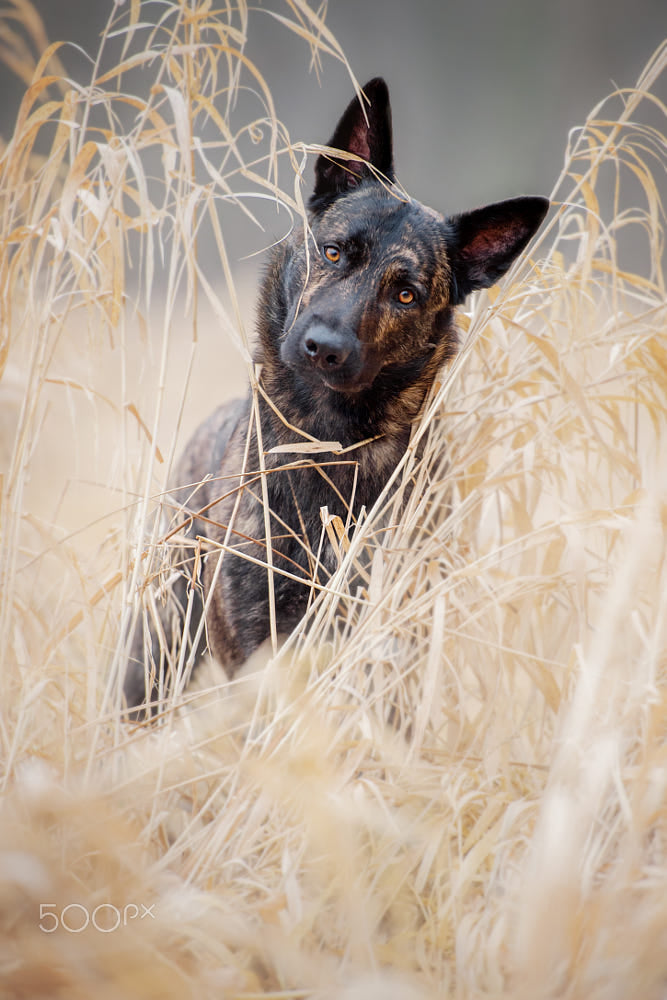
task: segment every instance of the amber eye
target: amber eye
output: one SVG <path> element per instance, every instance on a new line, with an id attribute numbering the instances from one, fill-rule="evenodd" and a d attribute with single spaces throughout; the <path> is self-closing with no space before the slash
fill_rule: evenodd
<path id="1" fill-rule="evenodd" d="M 401 290 L 398 294 L 398 300 L 401 304 L 406 305 L 412 304 L 415 300 L 415 293 L 410 289 L 406 288 Z"/>
<path id="2" fill-rule="evenodd" d="M 333 263 L 337 263 L 340 261 L 341 255 L 340 251 L 338 247 L 334 245 L 326 245 L 323 250 L 326 259 Z"/>

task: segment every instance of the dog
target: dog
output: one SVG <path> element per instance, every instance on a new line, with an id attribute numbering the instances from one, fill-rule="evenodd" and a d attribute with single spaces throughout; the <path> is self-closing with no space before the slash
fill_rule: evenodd
<path id="1" fill-rule="evenodd" d="M 196 664 L 207 647 L 230 676 L 271 633 L 271 614 L 280 633 L 289 633 L 302 619 L 315 586 L 322 586 L 338 564 L 332 546 L 320 546 L 323 506 L 348 518 L 372 507 L 406 449 L 415 420 L 436 377 L 458 350 L 454 311 L 472 291 L 494 285 L 526 247 L 545 217 L 550 202 L 542 197 L 518 197 L 447 218 L 407 196 L 396 184 L 393 162 L 391 110 L 386 82 L 376 77 L 363 88 L 367 105 L 355 98 L 345 110 L 328 145 L 315 162 L 315 186 L 308 207 L 308 229 L 295 231 L 272 251 L 259 299 L 256 362 L 261 368 L 258 391 L 217 409 L 193 435 L 175 472 L 174 500 L 182 512 L 181 566 L 154 623 L 134 635 L 124 681 L 125 704 L 132 718 L 154 715 L 173 682 L 176 659 L 167 652 L 172 641 L 181 642 L 180 664 Z M 340 443 L 339 454 L 287 461 L 279 449 L 304 440 Z M 209 539 L 206 552 L 195 539 Z"/>

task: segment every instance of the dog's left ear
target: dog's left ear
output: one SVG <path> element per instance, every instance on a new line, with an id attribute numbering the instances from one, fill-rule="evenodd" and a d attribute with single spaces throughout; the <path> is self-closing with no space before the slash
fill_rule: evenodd
<path id="1" fill-rule="evenodd" d="M 391 111 L 387 85 L 382 78 L 374 78 L 365 85 L 363 91 L 369 103 L 364 102 L 364 108 L 356 97 L 351 101 L 340 120 L 327 146 L 348 152 L 359 159 L 341 159 L 321 154 L 315 163 L 315 188 L 309 206 L 316 210 L 323 207 L 340 195 L 357 186 L 363 178 L 372 176 L 368 162 L 390 181 L 394 181 Z"/>
<path id="2" fill-rule="evenodd" d="M 455 283 L 452 305 L 460 304 L 471 291 L 493 285 L 505 273 L 516 258 L 525 248 L 541 224 L 549 208 L 549 199 L 538 197 L 518 197 L 449 218 L 452 239 L 449 245 L 450 262 Z"/>

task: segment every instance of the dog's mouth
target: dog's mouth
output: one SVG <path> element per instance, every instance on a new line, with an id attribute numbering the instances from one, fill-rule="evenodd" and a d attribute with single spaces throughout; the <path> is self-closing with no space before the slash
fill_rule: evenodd
<path id="1" fill-rule="evenodd" d="M 347 366 L 336 369 L 325 369 L 311 370 L 311 376 L 315 376 L 324 385 L 330 390 L 339 394 L 354 397 L 358 397 L 372 388 L 383 366 L 379 359 L 366 356 L 359 366 L 347 367 Z"/>
<path id="2" fill-rule="evenodd" d="M 320 379 L 323 384 L 332 391 L 345 395 L 352 395 L 356 396 L 371 388 L 374 378 L 359 378 L 361 377 L 350 378 L 338 377 L 340 378 L 328 377 L 321 373 Z"/>
<path id="3" fill-rule="evenodd" d="M 354 332 L 338 329 L 335 325 L 319 320 L 310 323 L 304 331 L 294 330 L 283 342 L 280 349 L 281 360 L 313 385 L 324 386 L 332 392 L 345 396 L 356 397 L 370 389 L 383 363 L 383 357 L 372 345 L 360 342 Z"/>
<path id="4" fill-rule="evenodd" d="M 379 372 L 382 367 L 382 360 L 369 345 L 363 344 L 344 364 L 329 364 L 310 365 L 312 375 L 316 377 L 325 386 L 332 391 L 346 396 L 357 397 L 367 391 L 372 387 Z"/>

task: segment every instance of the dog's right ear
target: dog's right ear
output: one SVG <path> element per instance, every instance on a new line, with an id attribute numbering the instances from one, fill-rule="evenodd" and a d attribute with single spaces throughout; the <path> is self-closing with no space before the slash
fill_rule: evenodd
<path id="1" fill-rule="evenodd" d="M 318 157 L 315 166 L 315 188 L 309 204 L 314 211 L 320 210 L 336 198 L 354 188 L 365 178 L 374 176 L 369 163 L 390 181 L 394 182 L 391 110 L 387 85 L 382 78 L 374 78 L 365 85 L 363 92 L 368 99 L 368 104 L 364 103 L 364 108 L 356 97 L 351 101 L 340 120 L 327 146 L 348 152 L 355 158 L 345 160 L 323 154 Z"/>

